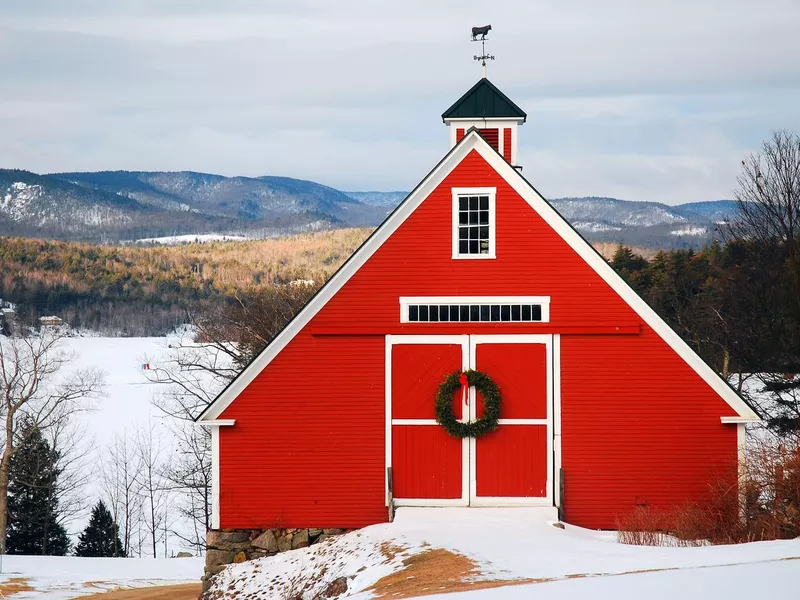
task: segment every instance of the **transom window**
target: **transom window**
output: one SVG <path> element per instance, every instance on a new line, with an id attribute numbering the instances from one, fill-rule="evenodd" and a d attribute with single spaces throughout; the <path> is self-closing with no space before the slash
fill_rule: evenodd
<path id="1" fill-rule="evenodd" d="M 549 297 L 427 297 L 425 298 L 400 298 L 401 310 L 401 322 L 408 323 L 427 322 L 549 322 Z"/>
<path id="2" fill-rule="evenodd" d="M 494 244 L 495 240 L 495 188 L 453 188 L 453 211 L 454 215 L 453 258 L 495 258 Z"/>

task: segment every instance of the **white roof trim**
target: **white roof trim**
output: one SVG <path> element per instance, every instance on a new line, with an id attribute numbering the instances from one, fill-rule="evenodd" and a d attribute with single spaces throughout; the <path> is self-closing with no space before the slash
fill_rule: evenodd
<path id="1" fill-rule="evenodd" d="M 444 179 L 472 150 L 476 150 L 513 188 L 616 293 L 707 383 L 730 405 L 740 418 L 759 420 L 758 416 L 726 382 L 693 351 L 613 269 L 520 174 L 475 131 L 470 131 L 432 171 L 300 312 L 276 337 L 205 410 L 198 418 L 199 423 L 217 419 L 232 402 L 327 303 Z"/>
<path id="2" fill-rule="evenodd" d="M 756 423 L 761 421 L 761 418 L 756 418 L 737 416 L 722 416 L 720 421 L 724 424 L 739 424 Z"/>

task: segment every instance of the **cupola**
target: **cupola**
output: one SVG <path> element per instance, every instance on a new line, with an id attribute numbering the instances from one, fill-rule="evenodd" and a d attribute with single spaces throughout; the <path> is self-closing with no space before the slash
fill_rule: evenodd
<path id="1" fill-rule="evenodd" d="M 485 77 L 483 77 L 448 109 L 442 115 L 443 122 L 449 126 L 451 147 L 458 143 L 471 128 L 477 129 L 484 139 L 512 165 L 517 165 L 518 127 L 526 121 L 526 113 Z"/>

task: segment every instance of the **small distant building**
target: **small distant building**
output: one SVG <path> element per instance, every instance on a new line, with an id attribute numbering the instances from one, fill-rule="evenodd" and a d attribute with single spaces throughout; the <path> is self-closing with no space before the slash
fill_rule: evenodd
<path id="1" fill-rule="evenodd" d="M 47 326 L 54 327 L 62 326 L 64 323 L 63 319 L 57 316 L 43 316 L 39 318 L 40 326 L 45 327 Z"/>

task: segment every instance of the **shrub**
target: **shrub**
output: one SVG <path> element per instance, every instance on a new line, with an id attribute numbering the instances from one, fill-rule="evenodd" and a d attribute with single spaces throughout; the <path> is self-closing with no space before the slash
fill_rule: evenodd
<path id="1" fill-rule="evenodd" d="M 617 538 L 620 543 L 652 546 L 687 546 L 711 544 L 729 544 L 755 541 L 794 538 L 800 536 L 800 447 L 770 440 L 756 440 L 750 447 L 737 485 L 731 484 L 730 480 L 720 479 L 710 486 L 709 492 L 703 500 L 691 502 L 664 511 L 640 505 L 617 521 Z"/>

